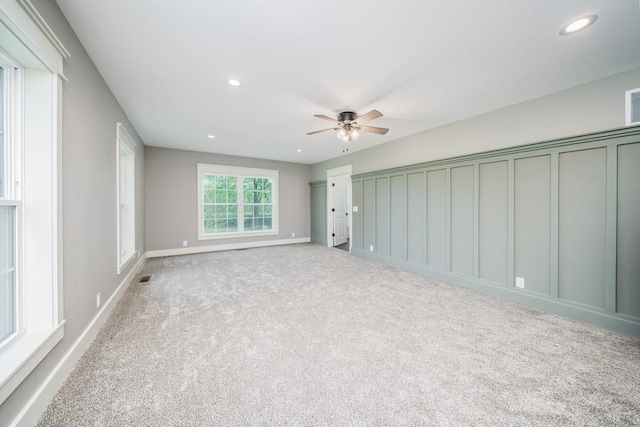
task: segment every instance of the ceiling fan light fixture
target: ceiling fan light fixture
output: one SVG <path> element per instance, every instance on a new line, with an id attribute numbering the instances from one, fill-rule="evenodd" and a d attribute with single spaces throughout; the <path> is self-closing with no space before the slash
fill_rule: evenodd
<path id="1" fill-rule="evenodd" d="M 350 142 L 358 138 L 360 134 L 356 129 L 351 128 L 347 129 L 345 128 L 341 128 L 336 134 L 337 138 L 346 143 Z"/>

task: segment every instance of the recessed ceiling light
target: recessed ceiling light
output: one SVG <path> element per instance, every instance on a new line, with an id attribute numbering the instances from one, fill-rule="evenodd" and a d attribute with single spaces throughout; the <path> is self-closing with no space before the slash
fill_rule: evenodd
<path id="1" fill-rule="evenodd" d="M 232 86 L 237 87 L 241 86 L 241 82 L 239 80 L 235 79 L 231 79 L 227 82 Z"/>
<path id="2" fill-rule="evenodd" d="M 597 19 L 597 15 L 593 14 L 575 19 L 566 25 L 560 30 L 559 35 L 566 35 L 573 34 L 577 32 L 586 28 L 594 23 Z"/>
<path id="3" fill-rule="evenodd" d="M 300 149 L 295 150 L 300 153 L 300 152 L 304 152 L 302 151 L 304 150 Z"/>
<path id="4" fill-rule="evenodd" d="M 211 134 L 207 135 L 207 138 L 212 139 L 216 138 L 215 137 L 215 135 Z"/>

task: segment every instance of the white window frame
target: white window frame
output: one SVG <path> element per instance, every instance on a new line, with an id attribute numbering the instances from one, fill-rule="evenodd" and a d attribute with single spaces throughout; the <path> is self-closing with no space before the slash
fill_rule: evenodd
<path id="1" fill-rule="evenodd" d="M 117 171 L 117 193 L 116 197 L 117 203 L 117 273 L 121 274 L 122 272 L 130 262 L 138 257 L 139 252 L 136 248 L 135 213 L 135 155 L 137 145 L 123 124 L 117 121 L 116 167 Z"/>
<path id="2" fill-rule="evenodd" d="M 22 88 L 22 71 L 18 65 L 0 51 L 0 66 L 5 69 L 3 77 L 4 95 L 0 101 L 2 105 L 4 129 L 0 129 L 1 136 L 3 140 L 2 147 L 3 151 L 2 156 L 4 175 L 2 182 L 4 196 L 0 196 L 0 206 L 14 207 L 14 222 L 13 226 L 14 244 L 13 248 L 14 268 L 14 280 L 15 292 L 13 300 L 15 331 L 4 340 L 0 342 L 0 351 L 10 345 L 24 333 L 24 314 L 23 295 L 21 259 L 22 211 L 20 179 L 21 175 L 21 136 Z"/>
<path id="3" fill-rule="evenodd" d="M 197 163 L 198 233 L 198 240 L 207 240 L 258 236 L 275 235 L 279 234 L 278 184 L 279 170 L 263 169 L 242 167 Z M 221 233 L 204 233 L 204 204 L 203 177 L 208 174 L 234 176 L 238 178 L 238 227 L 239 231 L 235 232 Z M 272 180 L 272 229 L 259 231 L 244 231 L 244 204 L 242 196 L 242 183 L 244 178 L 268 178 Z"/>
<path id="4" fill-rule="evenodd" d="M 61 177 L 61 101 L 63 76 L 63 61 L 70 55 L 31 3 L 27 0 L 3 0 L 0 4 L 0 49 L 21 71 L 20 82 L 16 89 L 12 107 L 16 115 L 12 120 L 12 166 L 11 177 L 12 203 L 16 204 L 18 291 L 18 332 L 0 350 L 0 405 L 9 396 L 64 336 L 64 323 L 62 285 L 62 242 L 60 238 L 62 228 Z"/>

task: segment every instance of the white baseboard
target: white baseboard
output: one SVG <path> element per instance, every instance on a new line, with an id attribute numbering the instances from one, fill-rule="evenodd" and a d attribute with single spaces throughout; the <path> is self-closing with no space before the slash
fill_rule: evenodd
<path id="1" fill-rule="evenodd" d="M 172 249 L 148 251 L 146 254 L 147 258 L 194 254 L 199 253 L 252 248 L 272 246 L 292 244 L 305 243 L 310 242 L 310 237 L 306 237 L 304 238 L 296 238 L 277 240 L 245 242 L 228 244 L 205 246 L 180 248 Z"/>
<path id="2" fill-rule="evenodd" d="M 104 304 L 102 308 L 76 341 L 33 395 L 10 425 L 14 427 L 31 426 L 35 425 L 50 403 L 55 395 L 93 340 L 120 299 L 144 264 L 146 256 L 142 255 L 108 300 Z"/>

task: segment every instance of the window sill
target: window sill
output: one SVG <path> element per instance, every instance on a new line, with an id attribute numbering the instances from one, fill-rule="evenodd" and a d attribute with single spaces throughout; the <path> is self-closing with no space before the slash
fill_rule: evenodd
<path id="1" fill-rule="evenodd" d="M 219 239 L 240 238 L 261 236 L 278 235 L 280 231 L 276 230 L 268 230 L 270 231 L 254 232 L 232 233 L 228 233 L 213 235 L 199 235 L 197 240 L 214 240 Z"/>
<path id="2" fill-rule="evenodd" d="M 119 276 L 129 264 L 135 259 L 139 256 L 139 251 L 135 251 L 129 252 L 122 255 L 117 271 L 117 273 Z"/>
<path id="3" fill-rule="evenodd" d="M 2 404 L 20 384 L 45 357 L 64 336 L 64 320 L 56 327 L 42 331 L 28 333 L 18 338 L 0 353 L 0 404 Z"/>

